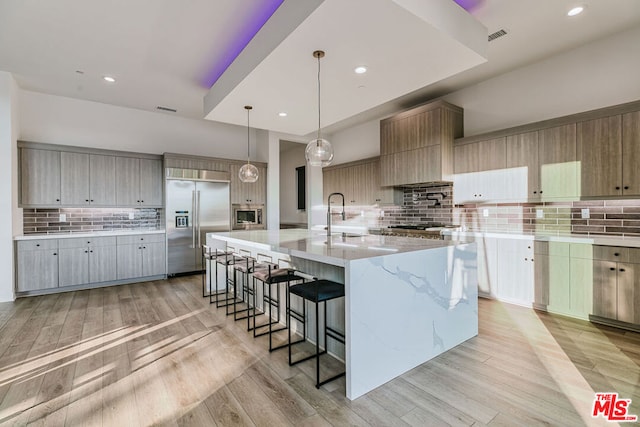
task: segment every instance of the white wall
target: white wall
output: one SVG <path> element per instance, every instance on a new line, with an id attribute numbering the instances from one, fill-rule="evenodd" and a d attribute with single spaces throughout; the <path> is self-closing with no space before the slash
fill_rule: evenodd
<path id="1" fill-rule="evenodd" d="M 635 28 L 597 41 L 498 76 L 447 95 L 441 98 L 464 109 L 464 120 L 465 136 L 471 136 L 487 132 L 632 101 L 640 100 L 640 52 L 639 48 L 640 28 Z M 379 155 L 379 119 L 333 133 L 330 140 L 334 144 L 335 164 Z"/>
<path id="2" fill-rule="evenodd" d="M 245 160 L 247 153 L 247 132 L 246 127 L 201 120 L 189 119 L 162 113 L 157 113 L 21 90 L 20 103 L 20 140 L 67 145 L 160 154 L 167 152 Z M 267 162 L 265 147 L 257 148 L 256 129 L 251 129 L 251 154 L 252 160 Z"/>
<path id="3" fill-rule="evenodd" d="M 0 72 L 0 200 L 4 200 L 4 205 L 0 212 L 0 302 L 12 301 L 14 297 L 14 267 L 13 237 L 15 229 L 21 229 L 21 214 L 17 206 L 17 181 L 16 177 L 17 163 L 17 150 L 16 146 L 18 119 L 18 89 L 11 74 L 4 72 Z"/>
<path id="4" fill-rule="evenodd" d="M 305 144 L 299 144 L 299 146 L 292 147 L 280 152 L 280 223 L 307 223 L 307 215 L 306 211 L 301 211 L 297 209 L 296 168 L 306 164 L 305 153 Z"/>

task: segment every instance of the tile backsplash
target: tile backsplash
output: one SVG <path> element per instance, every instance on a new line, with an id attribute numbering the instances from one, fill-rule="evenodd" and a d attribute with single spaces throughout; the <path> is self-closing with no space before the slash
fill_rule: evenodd
<path id="1" fill-rule="evenodd" d="M 550 234 L 611 235 L 640 236 L 640 199 L 521 203 L 475 204 L 453 205 L 454 186 L 450 185 L 434 186 L 408 187 L 403 188 L 403 202 L 401 206 L 392 206 L 347 208 L 348 223 L 372 227 L 384 227 L 401 224 L 421 224 L 434 222 L 459 225 L 470 231 L 519 232 L 539 232 Z M 588 209 L 588 218 L 582 218 L 582 209 Z"/>
<path id="2" fill-rule="evenodd" d="M 129 229 L 139 229 L 160 228 L 164 222 L 162 209 L 150 208 L 60 208 L 46 209 L 42 208 L 28 209 L 24 208 L 23 213 L 23 234 L 45 234 L 102 231 Z M 60 214 L 66 215 L 66 221 L 60 221 Z M 130 219 L 130 214 L 133 214 L 133 219 Z"/>
<path id="3" fill-rule="evenodd" d="M 640 236 L 640 199 L 629 199 L 627 200 L 605 200 L 562 202 L 523 203 L 505 204 L 460 205 L 453 209 L 453 223 L 464 225 L 468 230 L 481 231 L 490 231 L 564 233 L 587 235 L 617 235 Z M 588 209 L 588 218 L 582 218 L 582 209 Z"/>

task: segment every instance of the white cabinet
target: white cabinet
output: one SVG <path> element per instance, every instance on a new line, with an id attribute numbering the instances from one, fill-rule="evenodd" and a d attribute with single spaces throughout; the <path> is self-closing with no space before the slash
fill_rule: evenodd
<path id="1" fill-rule="evenodd" d="M 478 291 L 480 296 L 489 297 L 496 297 L 498 290 L 498 277 L 497 273 L 498 267 L 498 241 L 494 238 L 481 237 L 476 239 L 478 259 L 477 273 L 478 281 Z"/>
<path id="2" fill-rule="evenodd" d="M 505 238 L 498 240 L 498 263 L 497 286 L 496 297 L 502 301 L 527 306 L 531 306 L 534 299 L 534 260 L 533 239 L 513 239 Z"/>

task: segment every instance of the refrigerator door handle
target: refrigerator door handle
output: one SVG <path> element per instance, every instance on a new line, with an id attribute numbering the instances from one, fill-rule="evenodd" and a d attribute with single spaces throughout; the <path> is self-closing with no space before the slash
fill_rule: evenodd
<path id="1" fill-rule="evenodd" d="M 197 222 L 196 209 L 196 204 L 195 191 L 196 190 L 192 191 L 192 239 L 192 243 L 191 247 L 195 249 L 195 231 Z"/>
<path id="2" fill-rule="evenodd" d="M 198 216 L 197 227 L 197 247 L 199 248 L 201 245 L 201 238 L 200 234 L 201 230 L 200 219 L 200 192 L 198 189 L 196 192 L 196 199 Z"/>

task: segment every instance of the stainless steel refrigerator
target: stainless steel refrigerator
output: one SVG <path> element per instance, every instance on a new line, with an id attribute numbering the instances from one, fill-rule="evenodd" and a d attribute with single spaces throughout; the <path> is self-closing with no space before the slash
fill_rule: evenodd
<path id="1" fill-rule="evenodd" d="M 178 179 L 167 179 L 166 184 L 167 206 L 166 215 L 168 250 L 168 275 L 204 270 L 201 261 L 201 245 L 206 242 L 206 232 L 230 231 L 230 205 L 229 182 L 221 182 L 201 181 Z"/>

